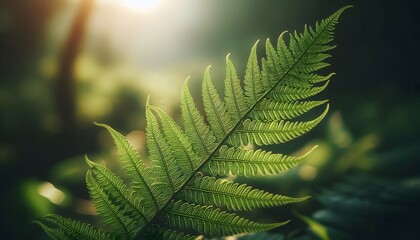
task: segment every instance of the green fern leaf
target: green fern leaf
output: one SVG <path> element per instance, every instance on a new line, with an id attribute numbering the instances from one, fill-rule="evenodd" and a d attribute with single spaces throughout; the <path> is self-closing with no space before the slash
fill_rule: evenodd
<path id="1" fill-rule="evenodd" d="M 283 84 L 278 87 L 275 92 L 272 93 L 273 99 L 277 100 L 278 101 L 293 101 L 305 99 L 314 96 L 323 91 L 327 87 L 329 82 L 327 81 L 324 85 L 317 87 L 302 87 L 292 86 L 289 84 Z"/>
<path id="2" fill-rule="evenodd" d="M 248 105 L 252 105 L 256 103 L 260 97 L 264 94 L 263 89 L 263 87 L 260 82 L 261 82 L 261 75 L 258 63 L 257 54 L 257 46 L 259 41 L 257 41 L 252 48 L 250 54 L 247 65 L 245 76 L 244 84 L 245 94 Z"/>
<path id="3" fill-rule="evenodd" d="M 285 79 L 285 85 L 288 85 L 294 87 L 303 87 L 310 88 L 314 87 L 315 84 L 324 82 L 328 80 L 333 76 L 336 74 L 332 73 L 325 76 L 313 73 L 292 72 L 290 72 L 288 76 Z"/>
<path id="4" fill-rule="evenodd" d="M 213 133 L 210 129 L 205 123 L 203 118 L 200 114 L 195 105 L 194 101 L 188 88 L 188 78 L 184 85 L 182 91 L 181 104 L 181 108 L 184 125 L 184 127 L 186 134 L 190 140 L 194 150 L 197 152 L 198 156 L 204 158 L 212 152 L 216 146 L 215 142 L 216 138 Z"/>
<path id="5" fill-rule="evenodd" d="M 248 109 L 242 88 L 234 66 L 230 59 L 229 60 L 229 54 L 226 58 L 226 69 L 225 92 L 225 100 L 227 108 L 233 122 L 237 122 L 241 120 Z"/>
<path id="6" fill-rule="evenodd" d="M 287 33 L 281 33 L 275 48 L 268 39 L 265 44 L 266 56 L 258 65 L 257 42 L 251 49 L 242 86 L 234 66 L 228 55 L 226 61 L 225 98 L 221 99 L 212 82 L 208 67 L 205 73 L 202 88 L 203 100 L 206 116 L 201 115 L 188 88 L 188 78 L 184 84 L 181 96 L 182 128 L 169 116 L 161 110 L 149 105 L 149 99 L 146 106 L 147 131 L 147 145 L 151 166 L 146 167 L 136 151 L 122 134 L 104 124 L 96 124 L 107 129 L 115 142 L 120 158 L 122 169 L 132 182 L 128 188 L 122 179 L 101 165 L 88 161 L 90 167 L 86 179 L 90 195 L 100 216 L 113 234 L 109 234 L 85 224 L 62 218 L 49 216 L 38 222 L 51 237 L 67 239 L 108 239 L 114 236 L 120 239 L 193 239 L 192 233 L 208 237 L 260 232 L 283 225 L 289 222 L 263 224 L 239 216 L 235 212 L 275 206 L 302 201 L 307 198 L 294 198 L 271 193 L 243 184 L 217 178 L 229 174 L 248 176 L 277 174 L 295 168 L 312 150 L 303 156 L 297 157 L 259 150 L 248 150 L 242 146 L 247 144 L 264 145 L 284 143 L 302 135 L 314 128 L 326 115 L 329 108 L 328 103 L 323 113 L 313 120 L 304 122 L 295 119 L 327 102 L 305 99 L 315 96 L 326 88 L 333 73 L 325 76 L 318 75 L 316 71 L 330 65 L 324 61 L 331 56 L 325 52 L 335 47 L 331 43 L 335 26 L 341 13 L 348 7 L 344 7 L 326 19 L 316 24 L 314 28 L 306 26 L 302 34 L 288 34 L 289 42 L 285 40 Z"/>
<path id="7" fill-rule="evenodd" d="M 208 117 L 207 119 L 216 136 L 218 141 L 221 141 L 227 134 L 233 126 L 232 121 L 231 123 L 230 117 L 224 104 L 221 100 L 216 90 L 213 85 L 209 72 L 209 68 L 207 68 L 204 76 L 203 87 L 203 103 Z"/>
<path id="8" fill-rule="evenodd" d="M 293 119 L 300 116 L 316 107 L 328 102 L 327 100 L 321 101 L 311 101 L 297 102 L 299 101 L 291 102 L 280 102 L 280 101 L 264 99 L 258 107 L 252 113 L 252 118 L 256 120 L 267 121 L 273 121 Z"/>
<path id="9" fill-rule="evenodd" d="M 135 222 L 136 226 L 144 226 L 150 219 L 150 215 L 154 213 L 147 209 L 150 207 L 148 203 L 136 192 L 128 190 L 123 182 L 123 180 L 117 176 L 111 171 L 105 167 L 90 161 L 86 156 L 86 160 L 90 168 L 88 174 L 89 179 L 88 184 L 94 183 L 100 187 L 102 191 L 109 195 L 113 203 L 120 206 L 119 212 L 123 213 L 124 216 L 129 216 Z"/>
<path id="10" fill-rule="evenodd" d="M 99 214 L 102 218 L 104 222 L 114 230 L 115 235 L 122 239 L 132 239 L 136 234 L 138 230 L 137 225 L 139 222 L 147 223 L 147 218 L 142 213 L 138 215 L 133 215 L 133 209 L 129 209 L 129 207 L 134 208 L 135 204 L 135 198 L 133 197 L 134 201 L 127 200 L 129 195 L 125 192 L 119 192 L 125 190 L 123 186 L 122 180 L 113 175 L 110 171 L 106 171 L 106 168 L 99 170 L 100 166 L 96 165 L 92 162 L 88 162 L 92 168 L 87 172 L 86 181 L 90 196 Z M 137 219 L 141 216 L 144 219 Z M 114 198 L 118 198 L 115 201 Z"/>
<path id="11" fill-rule="evenodd" d="M 122 167 L 125 172 L 130 178 L 133 187 L 137 192 L 142 192 L 142 196 L 146 201 L 144 202 L 150 203 L 154 203 L 150 207 L 156 211 L 158 210 L 159 206 L 157 198 L 158 193 L 156 187 L 153 186 L 152 174 L 150 170 L 144 166 L 144 164 L 140 158 L 139 154 L 132 146 L 123 135 L 118 132 L 111 127 L 107 125 L 103 124 L 95 123 L 97 125 L 103 127 L 108 130 L 113 139 L 116 146 L 119 154 Z"/>
<path id="12" fill-rule="evenodd" d="M 264 58 L 262 58 L 261 61 L 261 65 L 262 69 L 261 74 L 261 84 L 263 87 L 263 93 L 264 91 L 263 97 L 265 94 L 265 89 L 269 89 L 271 88 L 271 84 L 270 79 L 272 76 L 273 75 L 269 74 L 267 60 Z M 260 100 L 260 99 L 261 98 L 257 99 Z"/>
<path id="13" fill-rule="evenodd" d="M 147 105 L 146 110 L 147 128 L 146 126 L 147 136 L 147 145 L 149 152 L 150 158 L 153 166 L 152 169 L 158 185 L 162 195 L 165 201 L 172 197 L 172 194 L 176 192 L 181 186 L 185 178 L 176 162 L 171 149 L 169 145 L 163 136 L 163 135 L 156 119 L 151 110 L 149 105 Z"/>
<path id="14" fill-rule="evenodd" d="M 270 229 L 284 225 L 288 223 L 288 221 L 272 224 L 267 224 L 257 223 L 244 218 L 242 218 L 235 214 L 225 212 L 211 206 L 202 206 L 193 204 L 183 203 L 182 201 L 178 201 L 168 208 L 163 217 L 163 220 L 170 225 L 182 228 L 182 229 L 191 230 L 213 237 L 218 236 L 223 236 L 241 233 L 258 232 L 270 230 Z"/>
<path id="15" fill-rule="evenodd" d="M 330 106 L 328 104 L 324 112 L 320 116 L 313 120 L 305 122 L 294 122 L 279 120 L 280 121 L 264 122 L 258 120 L 254 120 L 246 119 L 243 124 L 243 128 L 236 131 L 234 135 L 232 135 L 230 141 L 238 143 L 247 144 L 249 143 L 259 145 L 266 145 L 282 143 L 289 141 L 295 138 L 304 134 L 309 131 L 319 123 L 326 115 Z"/>
<path id="16" fill-rule="evenodd" d="M 261 190 L 252 188 L 252 187 L 245 184 L 240 184 L 224 179 L 218 179 L 214 177 L 204 176 L 200 173 L 194 177 L 194 179 L 191 184 L 187 185 L 180 194 L 182 199 L 188 202 L 195 202 L 201 205 L 213 205 L 217 207 L 223 207 L 229 210 L 240 211 L 249 211 L 258 208 L 279 206 L 291 203 L 300 202 L 305 200 L 309 197 L 295 198 L 274 194 Z"/>
<path id="17" fill-rule="evenodd" d="M 170 116 L 160 109 L 152 106 L 150 106 L 159 116 L 162 123 L 162 128 L 164 132 L 166 139 L 170 145 L 174 155 L 180 168 L 184 175 L 188 176 L 191 175 L 194 169 L 199 166 L 200 160 L 196 153 L 193 150 L 190 142 L 187 137 L 179 126 L 175 122 Z"/>
<path id="18" fill-rule="evenodd" d="M 284 75 L 287 70 L 287 66 L 283 66 L 277 53 L 270 41 L 268 38 L 266 41 L 266 49 L 267 57 L 266 66 L 264 69 L 267 73 L 269 84 L 270 87 L 277 84 L 278 78 L 280 76 Z"/>
<path id="19" fill-rule="evenodd" d="M 277 50 L 280 61 L 279 62 L 283 64 L 284 68 L 288 69 L 289 68 L 292 66 L 293 66 L 294 59 L 284 40 L 284 35 L 288 32 L 286 31 L 282 33 L 281 33 L 278 39 L 277 44 Z"/>
<path id="20" fill-rule="evenodd" d="M 34 221 L 36 224 L 40 225 L 43 230 L 53 239 L 58 240 L 75 240 L 73 239 L 81 240 L 114 239 L 116 239 L 116 237 L 100 229 L 98 229 L 89 224 L 84 223 L 70 219 L 65 218 L 57 215 L 47 215 L 41 219 Z"/>
<path id="21" fill-rule="evenodd" d="M 212 175 L 226 176 L 226 175 L 230 174 L 242 176 L 268 175 L 277 174 L 286 171 L 295 167 L 317 147 L 312 148 L 308 153 L 300 157 L 296 157 L 279 154 L 274 154 L 271 152 L 264 151 L 259 149 L 255 151 L 238 148 L 223 146 L 220 150 L 219 155 L 211 159 L 211 161 L 205 166 L 204 170 Z"/>

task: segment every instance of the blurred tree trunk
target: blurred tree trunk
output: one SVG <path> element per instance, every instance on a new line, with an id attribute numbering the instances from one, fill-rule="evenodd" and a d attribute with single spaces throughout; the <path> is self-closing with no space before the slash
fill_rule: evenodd
<path id="1" fill-rule="evenodd" d="M 56 86 L 55 93 L 56 105 L 57 111 L 61 125 L 61 132 L 64 136 L 66 140 L 71 140 L 77 130 L 76 121 L 76 116 L 75 81 L 74 70 L 77 57 L 82 46 L 85 33 L 86 26 L 94 4 L 94 0 L 81 0 L 74 19 L 65 42 L 64 43 L 58 65 L 58 73 L 55 80 Z"/>

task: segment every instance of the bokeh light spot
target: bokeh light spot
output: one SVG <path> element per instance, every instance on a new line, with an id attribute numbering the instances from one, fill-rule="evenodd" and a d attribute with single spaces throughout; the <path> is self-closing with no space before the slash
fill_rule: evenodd
<path id="1" fill-rule="evenodd" d="M 46 183 L 41 184 L 38 189 L 38 193 L 49 200 L 53 203 L 58 205 L 62 203 L 63 202 L 65 198 L 65 194 L 60 190 L 54 187 L 54 185 L 48 182 L 44 182 Z"/>
<path id="2" fill-rule="evenodd" d="M 299 170 L 299 175 L 301 178 L 302 179 L 306 181 L 310 181 L 315 179 L 317 174 L 317 169 L 315 167 L 308 165 L 303 165 Z"/>

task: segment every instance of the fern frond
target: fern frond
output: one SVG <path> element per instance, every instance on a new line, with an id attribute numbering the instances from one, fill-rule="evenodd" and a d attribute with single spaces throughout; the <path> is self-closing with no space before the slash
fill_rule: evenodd
<path id="1" fill-rule="evenodd" d="M 267 60 L 263 71 L 267 72 L 268 80 L 270 88 L 271 87 L 277 84 L 278 78 L 278 76 L 281 76 L 285 74 L 287 70 L 287 67 L 283 65 L 285 63 L 280 62 L 280 59 L 276 51 L 271 43 L 269 39 L 267 39 L 266 42 L 266 48 Z"/>
<path id="2" fill-rule="evenodd" d="M 242 176 L 268 175 L 277 174 L 286 171 L 295 167 L 316 148 L 316 146 L 304 155 L 300 157 L 296 157 L 280 154 L 276 154 L 259 149 L 255 151 L 241 148 L 228 148 L 227 146 L 223 146 L 220 150 L 219 155 L 215 157 L 205 166 L 204 170 L 212 175 L 226 176 L 226 175 L 230 174 Z"/>
<path id="3" fill-rule="evenodd" d="M 157 198 L 158 195 L 156 187 L 153 186 L 153 181 L 152 174 L 150 169 L 145 167 L 143 162 L 140 158 L 139 154 L 123 135 L 118 132 L 108 125 L 104 124 L 94 123 L 98 126 L 103 127 L 109 132 L 112 137 L 117 148 L 120 159 L 121 166 L 124 171 L 130 178 L 133 188 L 137 191 L 142 193 L 142 197 L 149 203 L 153 203 L 151 207 L 156 211 L 158 210 L 159 206 Z"/>
<path id="4" fill-rule="evenodd" d="M 105 224 L 109 226 L 120 239 L 132 239 L 136 234 L 139 229 L 137 225 L 139 221 L 147 222 L 147 218 L 142 219 L 138 219 L 141 215 L 133 215 L 132 209 L 128 209 L 136 203 L 129 202 L 127 205 L 127 195 L 118 191 L 118 190 L 122 190 L 122 181 L 118 181 L 115 176 L 111 176 L 110 172 L 104 173 L 108 176 L 101 176 L 99 171 L 93 169 L 89 169 L 86 176 L 86 181 L 90 196 L 98 213 L 102 218 Z M 114 178 L 110 182 L 108 178 Z M 89 165 L 93 166 L 92 161 Z"/>
<path id="5" fill-rule="evenodd" d="M 211 237 L 231 235 L 240 233 L 259 232 L 264 231 L 284 225 L 288 223 L 288 221 L 282 222 L 281 223 L 267 224 L 257 223 L 244 218 L 242 218 L 235 214 L 226 212 L 211 206 L 202 206 L 193 204 L 185 203 L 178 201 L 168 208 L 163 217 L 164 221 L 173 226 L 188 230 L 193 230 Z"/>
<path id="6" fill-rule="evenodd" d="M 326 88 L 333 74 L 322 76 L 315 72 L 329 65 L 325 60 L 331 56 L 326 52 L 336 46 L 331 45 L 335 26 L 341 13 L 348 7 L 344 7 L 313 27 L 305 26 L 302 34 L 285 32 L 280 35 L 275 46 L 267 39 L 265 43 L 266 55 L 259 64 L 257 53 L 257 40 L 250 52 L 244 78 L 242 83 L 231 60 L 226 56 L 226 76 L 223 100 L 219 95 L 210 77 L 209 67 L 204 74 L 202 93 L 205 116 L 201 115 L 188 88 L 188 78 L 184 83 L 181 96 L 182 129 L 168 114 L 146 103 L 146 140 L 151 166 L 146 167 L 136 151 L 122 134 L 104 124 L 96 124 L 107 129 L 113 138 L 119 154 L 122 168 L 132 183 L 127 187 L 121 179 L 104 166 L 88 161 L 90 167 L 86 179 L 89 191 L 99 215 L 110 228 L 112 236 L 88 225 L 56 217 L 46 217 L 42 226 L 51 237 L 69 239 L 108 239 L 115 235 L 119 239 L 192 239 L 191 232 L 208 237 L 215 237 L 236 234 L 260 232 L 283 225 L 288 222 L 264 224 L 240 217 L 233 212 L 225 212 L 221 208 L 231 211 L 242 211 L 275 206 L 302 201 L 307 198 L 293 198 L 267 192 L 250 186 L 216 178 L 230 174 L 248 176 L 277 174 L 295 168 L 313 149 L 303 156 L 297 157 L 260 150 L 247 150 L 242 146 L 247 144 L 264 145 L 284 143 L 305 134 L 317 125 L 326 115 L 329 108 L 328 103 L 322 114 L 312 120 L 304 122 L 295 119 L 327 102 L 308 99 L 317 95 Z"/>
<path id="7" fill-rule="evenodd" d="M 43 230 L 53 239 L 58 240 L 72 240 L 76 239 L 81 240 L 93 240 L 102 239 L 107 240 L 116 239 L 116 237 L 108 233 L 89 224 L 69 219 L 56 215 L 51 214 L 46 216 L 39 220 L 33 222 L 40 225 Z"/>
<path id="8" fill-rule="evenodd" d="M 210 130 L 209 126 L 205 123 L 203 118 L 200 114 L 195 105 L 194 101 L 188 88 L 188 78 L 184 84 L 182 91 L 181 102 L 181 109 L 185 132 L 191 142 L 193 149 L 197 152 L 198 156 L 205 159 L 214 149 L 216 146 L 215 142 L 216 138 L 214 135 L 213 131 Z"/>
<path id="9" fill-rule="evenodd" d="M 218 179 L 214 177 L 204 176 L 200 173 L 194 177 L 194 179 L 191 184 L 187 185 L 180 194 L 184 201 L 197 203 L 201 205 L 213 205 L 217 207 L 223 207 L 229 210 L 242 211 L 249 211 L 258 208 L 279 206 L 291 203 L 300 202 L 308 199 L 308 197 L 296 198 L 270 193 L 265 191 L 253 188 L 245 184 L 240 184 L 224 179 Z"/>
<path id="10" fill-rule="evenodd" d="M 278 87 L 272 94 L 273 99 L 277 100 L 278 101 L 291 101 L 302 100 L 316 95 L 323 91 L 328 86 L 329 82 L 327 81 L 324 85 L 317 87 L 305 87 L 307 86 L 302 87 L 292 86 L 289 84 L 283 84 L 278 86 Z"/>
<path id="11" fill-rule="evenodd" d="M 289 84 L 293 86 L 294 85 L 290 83 L 297 83 L 303 85 L 301 86 L 311 87 L 315 84 L 321 83 L 331 79 L 331 77 L 335 75 L 335 73 L 331 73 L 325 76 L 313 73 L 308 73 L 310 74 L 299 72 L 290 72 L 288 77 L 289 81 L 288 80 Z"/>
<path id="12" fill-rule="evenodd" d="M 91 161 L 86 157 L 86 161 L 90 167 L 88 174 L 89 179 L 89 183 L 93 183 L 93 181 L 112 199 L 112 203 L 120 206 L 119 211 L 123 213 L 124 216 L 128 216 L 135 222 L 136 226 L 141 227 L 145 226 L 154 212 L 149 210 L 151 203 L 147 203 L 139 193 L 134 191 L 129 190 L 125 185 L 122 179 L 116 175 L 111 171 L 105 167 Z"/>
<path id="13" fill-rule="evenodd" d="M 279 58 L 279 62 L 280 64 L 281 62 L 285 69 L 289 68 L 294 65 L 293 64 L 294 60 L 292 55 L 285 41 L 284 40 L 284 35 L 288 32 L 286 31 L 279 35 L 277 42 L 277 50 Z M 268 40 L 268 44 L 271 44 L 269 42 Z"/>
<path id="14" fill-rule="evenodd" d="M 328 102 L 328 100 L 320 101 L 309 101 L 297 102 L 299 101 L 291 102 L 284 102 L 273 100 L 264 99 L 258 107 L 252 113 L 251 117 L 256 120 L 259 120 L 267 122 L 271 121 L 286 120 L 292 119 L 300 116 L 316 107 Z"/>
<path id="15" fill-rule="evenodd" d="M 220 98 L 212 82 L 209 71 L 209 68 L 207 68 L 205 73 L 202 87 L 203 101 L 204 107 L 207 114 L 207 119 L 216 136 L 218 141 L 222 141 L 227 134 L 233 126 L 229 115 L 226 107 Z"/>
<path id="16" fill-rule="evenodd" d="M 152 164 L 152 169 L 160 190 L 166 202 L 181 186 L 185 178 L 176 162 L 171 149 L 169 145 L 165 139 L 156 119 L 151 110 L 149 105 L 147 105 L 146 110 L 147 127 L 146 128 L 147 141 L 147 145 L 149 152 L 150 157 Z"/>
<path id="17" fill-rule="evenodd" d="M 228 55 L 226 58 L 226 68 L 225 91 L 225 100 L 227 108 L 233 122 L 237 122 L 240 121 L 248 110 L 248 106 L 247 106 L 242 88 L 234 66 Z"/>
<path id="18" fill-rule="evenodd" d="M 174 156 L 180 168 L 184 175 L 188 176 L 192 174 L 193 170 L 200 165 L 200 160 L 196 153 L 193 150 L 190 142 L 185 134 L 182 130 L 169 115 L 160 109 L 156 107 L 150 106 L 159 116 L 165 136 L 165 138 L 171 147 Z"/>
<path id="19" fill-rule="evenodd" d="M 257 57 L 257 46 L 259 41 L 257 41 L 254 45 L 251 50 L 246 69 L 244 83 L 245 95 L 247 103 L 251 106 L 252 105 L 256 103 L 260 97 L 264 94 L 263 89 L 263 87 L 260 82 L 261 82 L 261 75 Z"/>
<path id="20" fill-rule="evenodd" d="M 266 145 L 282 143 L 289 141 L 295 138 L 304 134 L 309 131 L 317 125 L 326 115 L 330 106 L 328 104 L 323 113 L 315 119 L 305 122 L 293 122 L 281 120 L 277 121 L 267 122 L 263 122 L 258 120 L 254 120 L 246 119 L 243 123 L 243 128 L 235 132 L 231 137 L 230 141 L 232 142 L 245 144 L 245 145 L 249 143 L 259 145 Z"/>

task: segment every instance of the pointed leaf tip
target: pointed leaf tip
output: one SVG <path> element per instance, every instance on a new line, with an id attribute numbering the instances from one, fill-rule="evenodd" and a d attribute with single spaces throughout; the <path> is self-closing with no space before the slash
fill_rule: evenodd
<path id="1" fill-rule="evenodd" d="M 184 81 L 183 85 L 184 89 L 186 87 L 188 87 L 188 83 L 191 77 L 192 76 L 188 76 Z"/>
<path id="2" fill-rule="evenodd" d="M 284 31 L 280 34 L 279 38 L 283 38 L 284 35 L 288 33 L 288 31 L 286 30 Z"/>
<path id="3" fill-rule="evenodd" d="M 85 154 L 84 158 L 85 156 L 85 160 L 88 166 L 92 168 L 93 168 L 96 163 L 95 163 L 89 159 L 87 155 Z"/>
<path id="4" fill-rule="evenodd" d="M 311 196 L 303 196 L 305 197 L 301 197 L 295 198 L 295 202 L 302 202 L 307 200 L 313 197 Z"/>
<path id="5" fill-rule="evenodd" d="M 328 102 L 326 106 L 326 107 L 322 115 L 324 115 L 324 116 L 328 113 L 329 109 L 329 105 L 330 106 Z"/>
<path id="6" fill-rule="evenodd" d="M 256 48 L 257 47 L 259 42 L 260 42 L 260 39 L 258 39 L 254 44 L 252 48 Z"/>
<path id="7" fill-rule="evenodd" d="M 209 65 L 206 69 L 204 73 L 204 78 L 209 77 L 210 77 L 210 71 L 211 65 Z"/>
<path id="8" fill-rule="evenodd" d="M 149 104 L 150 102 L 150 94 L 148 94 L 146 102 L 146 108 L 147 108 L 151 105 Z"/>
<path id="9" fill-rule="evenodd" d="M 85 160 L 87 164 L 90 168 L 94 168 L 98 166 L 101 166 L 101 164 L 95 162 L 89 159 L 87 155 L 85 155 Z"/>
<path id="10" fill-rule="evenodd" d="M 336 15 L 337 17 L 341 15 L 344 11 L 350 8 L 351 8 L 355 7 L 352 5 L 349 5 L 345 6 L 336 11 L 333 15 Z"/>
<path id="11" fill-rule="evenodd" d="M 314 150 L 318 148 L 318 145 L 314 145 L 316 146 L 313 146 L 310 150 L 300 157 L 299 158 L 303 159 L 310 155 Z"/>
<path id="12" fill-rule="evenodd" d="M 283 226 L 291 222 L 291 220 L 288 220 L 281 222 L 273 224 L 273 225 L 272 229 Z"/>
<path id="13" fill-rule="evenodd" d="M 107 124 L 101 123 L 94 121 L 93 124 L 100 127 L 108 128 L 109 126 Z"/>

